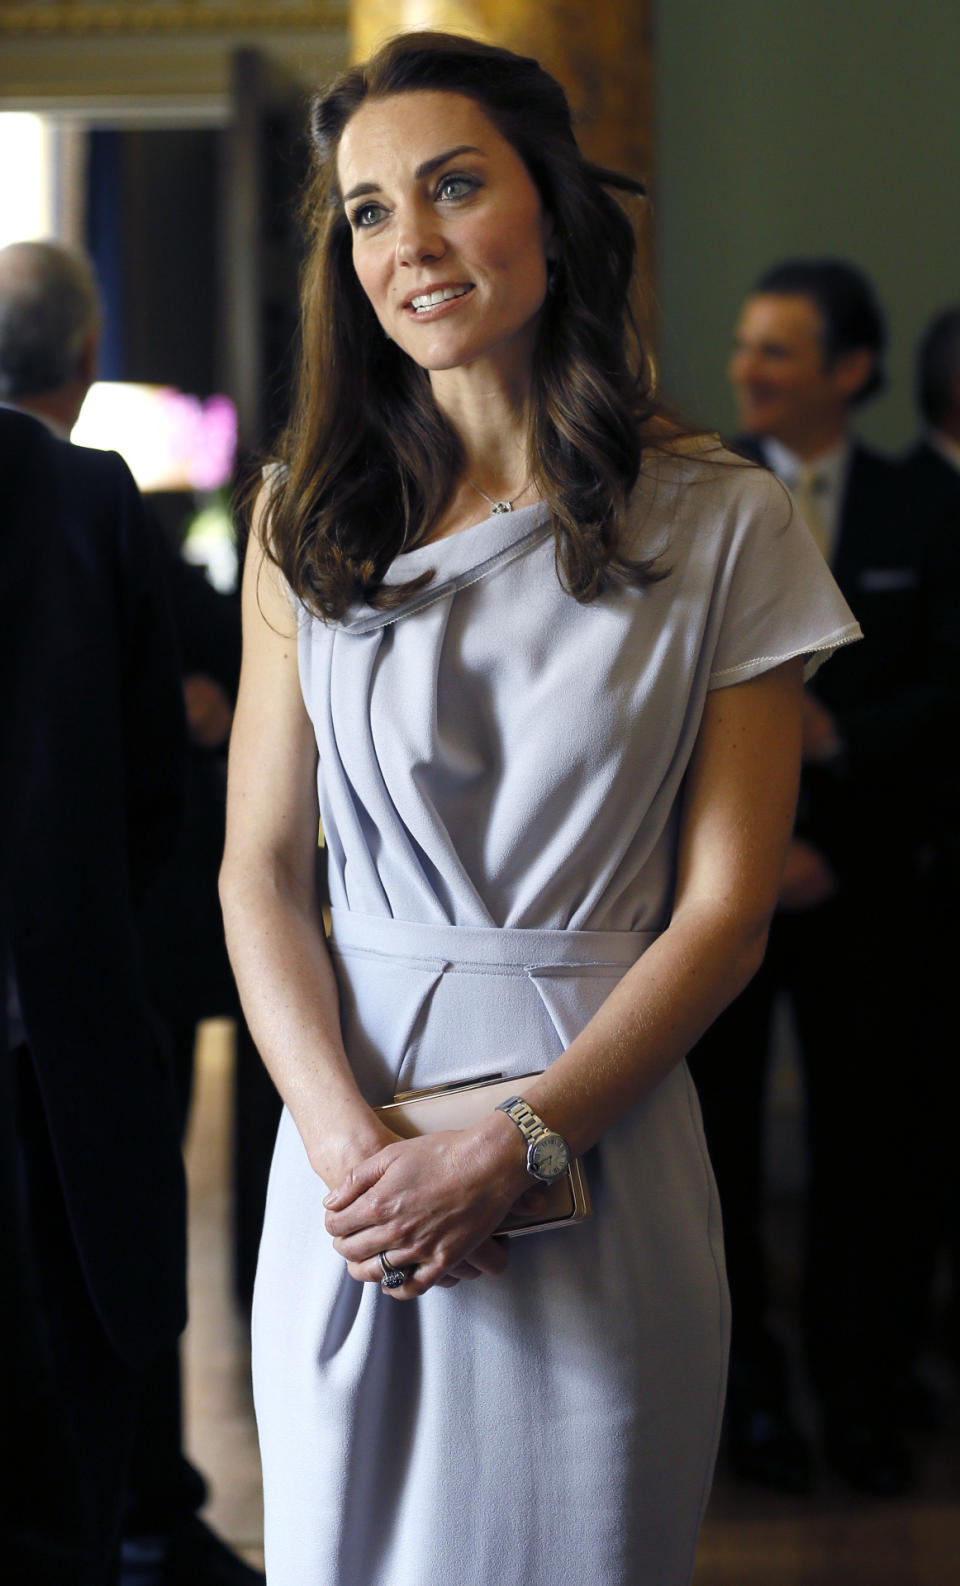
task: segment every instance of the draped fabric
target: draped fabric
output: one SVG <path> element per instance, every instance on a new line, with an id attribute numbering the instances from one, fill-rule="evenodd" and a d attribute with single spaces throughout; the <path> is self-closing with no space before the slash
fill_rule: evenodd
<path id="1" fill-rule="evenodd" d="M 618 582 L 587 606 L 562 591 L 546 511 L 536 505 L 397 556 L 387 576 L 394 585 L 435 568 L 428 587 L 388 613 L 357 605 L 339 625 L 299 615 L 301 687 L 318 743 L 320 809 L 329 852 L 334 955 L 346 1047 L 364 1094 L 375 1104 L 402 1089 L 499 1070 L 514 1075 L 547 1066 L 579 1032 L 626 969 L 670 922 L 681 790 L 709 689 L 733 685 L 800 653 L 815 663 L 858 630 L 787 494 L 767 475 L 704 446 L 648 461 L 634 500 L 630 551 L 657 555 L 666 577 L 640 590 Z M 433 1586 L 441 1580 L 516 1586 L 544 1573 L 569 1586 L 680 1586 L 689 1579 L 719 1433 L 729 1325 L 719 1214 L 693 1087 L 683 1063 L 587 1155 L 594 1214 L 585 1224 L 515 1242 L 506 1274 L 399 1304 L 350 1279 L 324 1232 L 322 1194 L 288 1113 L 281 1119 L 255 1299 L 255 1386 L 264 1471 L 269 1586 Z"/>

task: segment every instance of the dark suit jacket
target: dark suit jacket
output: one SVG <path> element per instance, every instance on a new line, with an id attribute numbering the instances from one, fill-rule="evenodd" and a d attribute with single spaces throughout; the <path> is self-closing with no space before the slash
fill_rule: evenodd
<path id="1" fill-rule="evenodd" d="M 184 735 L 179 665 L 157 547 L 145 524 L 136 487 L 122 459 L 57 442 L 35 419 L 6 410 L 0 412 L 0 475 L 29 453 L 31 490 L 15 529 L 41 538 L 42 560 L 38 597 L 31 613 L 31 679 L 20 749 L 22 776 L 10 901 L 11 946 L 27 1036 L 75 1240 L 90 1294 L 110 1341 L 127 1362 L 140 1364 L 175 1339 L 185 1320 L 185 1193 L 168 1057 L 146 996 L 135 915 L 137 891 L 172 843 L 178 817 Z"/>
<path id="2" fill-rule="evenodd" d="M 151 886 L 143 916 L 150 991 L 155 1004 L 173 1028 L 180 1031 L 210 1016 L 237 1016 L 238 1002 L 227 955 L 218 892 L 218 876 L 225 838 L 226 746 L 212 751 L 190 743 L 185 770 L 184 814 L 176 850 Z M 184 676 L 199 672 L 219 683 L 233 704 L 237 696 L 241 658 L 240 599 L 217 592 L 200 568 L 189 564 L 164 542 L 173 611 Z"/>
<path id="3" fill-rule="evenodd" d="M 903 472 L 898 465 L 855 441 L 846 482 L 832 564 L 833 574 L 863 629 L 864 639 L 839 651 L 812 680 L 811 689 L 833 715 L 847 749 L 841 761 L 829 767 L 809 767 L 804 770 L 798 829 L 827 854 L 839 872 L 880 878 L 888 864 L 907 866 L 930 827 L 930 792 L 946 735 L 955 731 L 960 652 L 957 617 L 959 589 L 956 555 L 927 517 L 912 510 Z M 762 446 L 748 442 L 736 448 L 764 462 Z"/>
<path id="4" fill-rule="evenodd" d="M 960 471 L 955 468 L 928 442 L 920 441 L 904 459 L 902 469 L 911 508 L 952 527 L 960 536 Z"/>
<path id="5" fill-rule="evenodd" d="M 939 740 L 939 753 L 932 789 L 935 846 L 943 856 L 949 855 L 954 874 L 960 862 L 960 668 L 955 660 L 960 652 L 960 472 L 953 467 L 930 445 L 921 441 L 906 457 L 901 467 L 911 521 L 922 523 L 924 537 L 937 578 L 937 597 L 931 617 L 932 663 L 952 701 L 953 711 Z"/>
<path id="6" fill-rule="evenodd" d="M 20 775 L 18 744 L 23 728 L 24 693 L 28 669 L 29 613 L 37 597 L 39 581 L 39 545 L 36 538 L 23 532 L 28 510 L 30 483 L 43 449 L 42 435 L 32 429 L 23 438 L 18 423 L 15 427 L 20 443 L 14 458 L 8 459 L 6 448 L 0 453 L 4 464 L 0 480 L 0 974 L 6 975 L 3 960 L 7 942 L 10 867 L 14 850 L 15 797 Z M 0 1055 L 6 1050 L 6 995 L 0 1001 Z M 31 438 L 40 443 L 34 448 L 28 443 Z M 0 408 L 0 416 L 11 412 Z"/>

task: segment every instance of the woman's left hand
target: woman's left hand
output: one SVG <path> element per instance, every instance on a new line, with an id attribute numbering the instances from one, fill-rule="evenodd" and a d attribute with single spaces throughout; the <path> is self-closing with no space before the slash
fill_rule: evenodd
<path id="1" fill-rule="evenodd" d="M 522 1157 L 508 1134 L 494 1127 L 444 1132 L 391 1143 L 350 1170 L 342 1184 L 325 1198 L 327 1227 L 338 1253 L 346 1259 L 350 1275 L 359 1281 L 381 1282 L 383 1276 L 378 1253 L 384 1252 L 391 1266 L 414 1270 L 402 1287 L 385 1291 L 398 1299 L 417 1298 L 435 1285 L 450 1286 L 451 1281 L 499 1273 L 507 1266 L 507 1242 L 492 1236 L 510 1208 L 531 1187 Z"/>

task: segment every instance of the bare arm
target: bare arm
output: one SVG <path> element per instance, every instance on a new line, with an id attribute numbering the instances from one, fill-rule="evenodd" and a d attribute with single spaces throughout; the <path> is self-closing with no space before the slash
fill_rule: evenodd
<path id="1" fill-rule="evenodd" d="M 261 540 L 263 495 L 255 511 L 243 582 L 243 663 L 229 756 L 226 844 L 220 886 L 229 954 L 253 1039 L 296 1123 L 314 1169 L 328 1185 L 339 1184 L 348 1167 L 392 1139 L 362 1099 L 349 1068 L 340 1033 L 337 989 L 325 943 L 315 881 L 319 822 L 316 789 L 317 755 L 312 727 L 303 704 L 298 676 L 296 624 L 279 571 L 264 556 Z"/>
<path id="2" fill-rule="evenodd" d="M 800 765 L 801 665 L 795 660 L 745 683 L 710 693 L 684 788 L 675 901 L 669 927 L 621 980 L 596 1015 L 558 1061 L 529 1090 L 528 1103 L 565 1136 L 577 1153 L 595 1142 L 612 1123 L 653 1088 L 751 979 L 762 961 L 794 821 Z"/>
<path id="3" fill-rule="evenodd" d="M 794 819 L 800 760 L 801 665 L 793 660 L 745 683 L 710 693 L 685 785 L 674 910 L 668 928 L 623 978 L 572 1045 L 524 1093 L 532 1108 L 580 1154 L 657 1085 L 748 981 L 761 962 Z M 423 1292 L 470 1249 L 470 1241 L 494 1228 L 504 1208 L 529 1185 L 523 1141 L 513 1123 L 496 1111 L 475 1129 L 389 1147 L 350 1172 L 339 1192 L 329 1198 L 328 1227 L 355 1277 L 371 1280 L 379 1275 L 369 1257 L 384 1248 L 398 1264 L 419 1263 L 415 1277 L 395 1296 L 404 1299 Z"/>

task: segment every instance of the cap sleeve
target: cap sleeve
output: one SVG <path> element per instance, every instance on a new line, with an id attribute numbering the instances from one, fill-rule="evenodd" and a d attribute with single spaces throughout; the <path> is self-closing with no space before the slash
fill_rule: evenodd
<path id="1" fill-rule="evenodd" d="M 720 603 L 708 688 L 718 688 L 745 681 L 797 655 L 805 658 L 804 677 L 809 678 L 836 649 L 862 637 L 859 627 L 787 489 L 764 469 L 740 469 L 733 511 L 728 521 L 728 543 L 715 594 Z"/>

